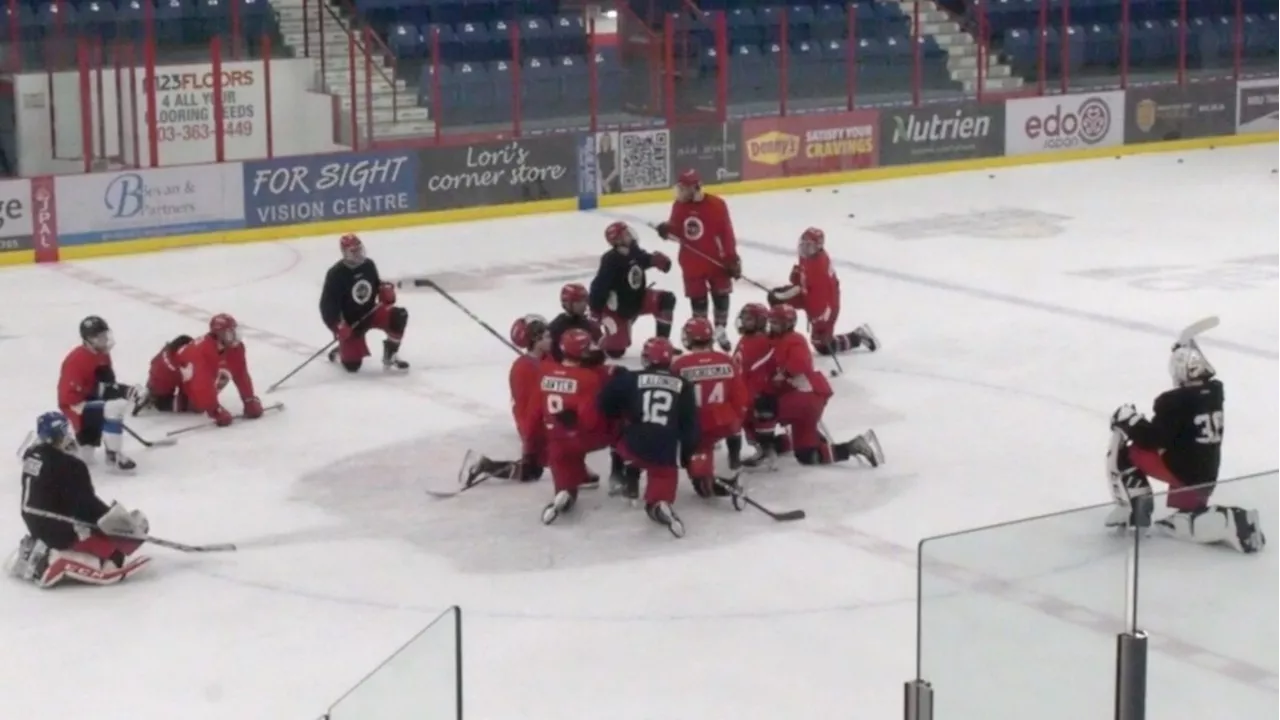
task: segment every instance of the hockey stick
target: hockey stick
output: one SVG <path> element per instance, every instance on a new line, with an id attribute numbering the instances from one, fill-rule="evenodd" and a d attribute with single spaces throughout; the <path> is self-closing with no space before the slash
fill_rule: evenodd
<path id="1" fill-rule="evenodd" d="M 437 489 L 429 486 L 425 487 L 425 492 L 429 495 L 440 498 L 446 498 L 455 496 L 472 488 L 486 481 L 492 476 L 486 473 L 482 475 L 468 486 L 466 478 L 473 464 L 473 460 L 479 457 L 481 453 L 471 450 L 467 450 L 462 463 L 459 468 L 456 478 L 456 487 L 445 490 Z"/>
<path id="2" fill-rule="evenodd" d="M 213 427 L 216 423 L 213 419 L 209 419 L 200 423 L 177 429 L 166 433 L 167 438 L 209 427 Z M 263 408 L 264 415 L 267 411 L 277 410 L 284 410 L 284 403 L 274 403 Z M 246 419 L 242 413 L 233 417 L 237 419 Z"/>
<path id="3" fill-rule="evenodd" d="M 127 425 L 122 425 L 125 432 L 146 448 L 174 446 L 178 441 L 168 437 L 155 440 L 149 440 L 139 434 Z"/>
<path id="4" fill-rule="evenodd" d="M 716 485 L 730 494 L 736 509 L 739 505 L 739 501 L 754 508 L 778 522 L 786 522 L 802 520 L 807 517 L 805 511 L 800 509 L 776 512 L 753 500 L 740 485 L 731 484 L 718 477 L 715 480 Z"/>
<path id="5" fill-rule="evenodd" d="M 115 539 L 139 541 L 183 552 L 195 553 L 236 551 L 237 547 L 231 543 L 218 543 L 199 545 L 190 545 L 148 535 L 140 536 L 110 534 L 103 532 L 106 537 Z M 24 506 L 23 512 L 45 518 L 69 524 L 102 532 L 96 524 L 83 521 L 75 518 Z"/>
<path id="6" fill-rule="evenodd" d="M 704 259 L 723 270 L 728 271 L 728 268 L 720 261 L 702 252 L 689 244 L 685 240 L 678 239 L 677 242 L 681 247 L 686 249 Z M 740 274 L 739 278 L 753 285 L 767 293 L 772 291 L 770 288 L 755 280 Z M 656 231 L 658 226 L 654 223 L 645 221 L 645 225 Z"/>
<path id="7" fill-rule="evenodd" d="M 1209 316 L 1192 323 L 1182 330 L 1177 341 L 1177 346 L 1189 346 L 1198 348 L 1195 340 L 1196 336 L 1215 328 L 1220 324 L 1220 319 L 1216 316 Z"/>
<path id="8" fill-rule="evenodd" d="M 328 352 L 340 342 L 339 338 L 334 337 L 331 341 L 305 360 L 283 377 L 268 387 L 264 394 L 272 393 L 284 383 L 302 370 L 322 355 Z M 353 328 L 358 327 L 371 317 L 379 305 L 375 304 L 376 305 L 357 321 Z"/>
<path id="9" fill-rule="evenodd" d="M 415 279 L 415 286 L 422 287 L 429 287 L 434 290 L 442 297 L 460 310 L 471 319 L 518 355 L 524 354 L 505 337 L 500 334 L 490 325 L 457 300 L 449 293 L 429 278 Z"/>

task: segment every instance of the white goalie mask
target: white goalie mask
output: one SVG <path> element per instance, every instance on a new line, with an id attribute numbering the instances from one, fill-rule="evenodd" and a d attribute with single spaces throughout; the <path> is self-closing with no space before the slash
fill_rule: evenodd
<path id="1" fill-rule="evenodd" d="M 1169 361 L 1169 372 L 1174 385 L 1181 386 L 1205 380 L 1212 377 L 1216 371 L 1196 345 L 1178 345 L 1173 348 Z"/>

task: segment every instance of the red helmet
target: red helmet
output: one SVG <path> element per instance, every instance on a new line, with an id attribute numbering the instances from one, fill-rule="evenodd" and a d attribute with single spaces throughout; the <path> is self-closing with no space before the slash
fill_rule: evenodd
<path id="1" fill-rule="evenodd" d="M 651 338 L 642 346 L 641 359 L 644 367 L 649 368 L 655 367 L 660 368 L 669 367 L 675 355 L 675 349 L 669 339 L 661 336 Z"/>
<path id="2" fill-rule="evenodd" d="M 771 308 L 768 312 L 768 329 L 771 334 L 779 334 L 793 330 L 797 322 L 797 315 L 795 309 L 789 305 L 784 304 L 780 304 Z"/>
<path id="3" fill-rule="evenodd" d="M 742 307 L 737 318 L 737 328 L 740 334 L 751 334 L 766 331 L 769 318 L 769 309 L 760 303 L 748 303 Z"/>
<path id="4" fill-rule="evenodd" d="M 682 329 L 682 344 L 688 349 L 710 346 L 714 339 L 714 330 L 710 321 L 704 317 L 694 316 L 685 323 Z"/>
<path id="5" fill-rule="evenodd" d="M 571 328 L 563 333 L 560 339 L 560 351 L 565 358 L 580 361 L 586 359 L 587 355 L 594 349 L 594 342 L 591 336 L 587 331 L 580 328 Z"/>
<path id="6" fill-rule="evenodd" d="M 529 350 L 546 335 L 548 328 L 546 320 L 541 315 L 531 314 L 517 319 L 512 325 L 509 333 L 512 343 L 520 349 Z"/>
<path id="7" fill-rule="evenodd" d="M 811 257 L 824 250 L 825 242 L 825 234 L 821 229 L 814 227 L 810 227 L 803 232 L 799 240 L 798 246 L 798 250 L 800 257 Z"/>
<path id="8" fill-rule="evenodd" d="M 209 332 L 222 346 L 229 347 L 238 344 L 240 340 L 238 332 L 238 325 L 235 319 L 229 314 L 221 313 L 212 317 L 209 324 Z"/>
<path id="9" fill-rule="evenodd" d="M 586 287 L 579 283 L 570 283 L 562 286 L 560 293 L 560 302 L 563 309 L 571 314 L 580 314 L 586 310 L 580 312 L 572 310 L 571 306 L 578 303 L 587 303 L 589 298 L 589 293 Z"/>
<path id="10" fill-rule="evenodd" d="M 700 177 L 696 170 L 692 169 L 688 169 L 679 174 L 675 190 L 677 202 L 688 202 L 696 200 L 701 191 L 701 182 Z"/>
<path id="11" fill-rule="evenodd" d="M 611 247 L 628 246 L 636 244 L 637 238 L 632 228 L 624 222 L 618 221 L 609 225 L 605 231 L 605 238 Z"/>
<path id="12" fill-rule="evenodd" d="M 366 258 L 365 248 L 361 239 L 353 233 L 349 233 L 342 236 L 340 240 L 340 248 L 342 255 L 344 261 L 352 265 L 357 265 L 364 262 Z"/>

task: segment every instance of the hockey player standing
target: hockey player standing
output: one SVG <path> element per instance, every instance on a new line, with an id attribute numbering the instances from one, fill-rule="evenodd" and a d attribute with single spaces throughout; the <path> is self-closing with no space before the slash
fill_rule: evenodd
<path id="1" fill-rule="evenodd" d="M 809 324 L 810 339 L 815 351 L 823 355 L 842 353 L 854 348 L 863 347 L 874 353 L 879 343 L 868 325 L 861 325 L 851 332 L 836 334 L 835 329 L 840 311 L 840 288 L 838 276 L 825 249 L 825 234 L 821 229 L 810 227 L 802 234 L 798 244 L 798 260 L 790 275 L 790 285 L 771 290 L 768 295 L 769 305 L 787 304 L 806 313 Z"/>
<path id="2" fill-rule="evenodd" d="M 114 342 L 110 328 L 100 316 L 88 316 L 81 322 L 79 332 L 82 343 L 69 352 L 61 366 L 57 391 L 59 408 L 76 431 L 76 441 L 85 460 L 91 460 L 95 446 L 104 445 L 107 464 L 115 470 L 133 471 L 137 464 L 122 452 L 123 418 L 130 409 L 145 400 L 144 389 L 117 382 L 110 354 Z"/>
<path id="3" fill-rule="evenodd" d="M 1243 553 L 1256 553 L 1265 546 L 1265 538 L 1258 526 L 1258 511 L 1208 504 L 1218 478 L 1224 429 L 1224 388 L 1215 371 L 1193 340 L 1175 345 L 1169 363 L 1170 375 L 1175 387 L 1160 394 L 1154 401 L 1152 418 L 1146 418 L 1130 403 L 1116 409 L 1111 420 L 1113 435 L 1108 455 L 1108 475 L 1117 506 L 1105 523 L 1112 527 L 1124 527 L 1133 521 L 1130 497 L 1136 502 L 1150 503 L 1150 477 L 1169 484 L 1170 490 L 1165 503 L 1176 512 L 1154 524 L 1164 532 L 1177 539 L 1203 544 L 1225 543 Z"/>
<path id="4" fill-rule="evenodd" d="M 669 337 L 676 300 L 674 293 L 648 287 L 645 270 L 654 268 L 664 273 L 670 271 L 671 261 L 661 252 L 648 252 L 640 248 L 634 231 L 624 222 L 614 222 L 605 230 L 605 237 L 611 248 L 602 255 L 599 268 L 589 290 L 588 307 L 592 317 L 598 319 L 603 335 L 598 344 L 607 356 L 616 359 L 622 357 L 631 344 L 631 328 L 634 321 L 642 315 L 654 315 L 656 325 L 656 337 Z"/>
<path id="5" fill-rule="evenodd" d="M 679 467 L 688 468 L 699 441 L 696 401 L 692 384 L 672 371 L 674 348 L 668 339 L 655 336 L 644 344 L 641 355 L 643 370 L 636 372 L 621 371 L 615 373 L 599 394 L 598 405 L 602 416 L 623 421 L 622 437 L 615 448 L 627 465 L 625 472 L 631 496 L 637 495 L 640 472 L 648 475 L 644 498 L 648 518 L 667 527 L 675 537 L 683 537 L 686 529 L 672 507 L 677 491 Z"/>
<path id="6" fill-rule="evenodd" d="M 408 319 L 408 310 L 397 306 L 395 284 L 381 281 L 375 262 L 367 257 L 363 242 L 355 234 L 346 234 L 339 240 L 342 257 L 326 274 L 319 305 L 322 320 L 338 341 L 338 346 L 328 355 L 330 362 L 339 361 L 348 372 L 357 372 L 369 351 L 365 337 L 370 328 L 385 331 L 382 362 L 386 369 L 405 370 L 410 366 L 397 356 Z"/>
<path id="7" fill-rule="evenodd" d="M 21 514 L 29 534 L 23 538 L 7 569 L 12 576 L 48 589 L 66 578 L 90 584 L 105 585 L 118 583 L 147 564 L 150 558 L 135 555 L 149 530 L 149 523 L 141 511 L 129 511 L 117 503 L 107 504 L 96 495 L 87 466 L 77 454 L 77 445 L 67 418 L 60 412 L 48 412 L 36 419 L 36 441 L 23 453 L 22 496 Z"/>
<path id="8" fill-rule="evenodd" d="M 669 219 L 657 225 L 656 229 L 661 239 L 677 241 L 680 245 L 678 260 L 683 276 L 685 295 L 690 299 L 693 315 L 704 317 L 708 316 L 708 293 L 714 310 L 713 316 L 717 343 L 724 352 L 731 350 L 726 328 L 728 321 L 733 280 L 741 277 L 742 269 L 736 246 L 736 239 L 727 205 L 720 197 L 703 192 L 698 174 L 692 169 L 680 174 L 676 188 L 676 197 Z"/>

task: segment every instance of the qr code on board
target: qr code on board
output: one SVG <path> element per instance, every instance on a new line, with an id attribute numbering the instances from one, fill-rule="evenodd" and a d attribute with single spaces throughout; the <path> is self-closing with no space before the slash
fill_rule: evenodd
<path id="1" fill-rule="evenodd" d="M 620 185 L 623 192 L 663 188 L 671 186 L 670 134 L 668 130 L 625 132 L 620 133 L 621 159 Z"/>

